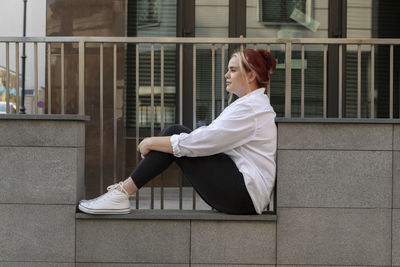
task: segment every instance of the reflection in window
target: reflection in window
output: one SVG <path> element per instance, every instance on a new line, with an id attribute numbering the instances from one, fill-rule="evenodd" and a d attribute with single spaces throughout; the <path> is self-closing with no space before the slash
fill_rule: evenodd
<path id="1" fill-rule="evenodd" d="M 150 44 L 139 44 L 139 88 L 136 88 L 136 44 L 127 44 L 126 61 L 126 75 L 125 118 L 125 126 L 127 130 L 127 135 L 135 135 L 136 121 L 136 90 L 138 90 L 139 98 L 139 127 L 143 127 L 147 131 L 151 125 L 151 52 L 151 48 Z M 128 37 L 176 37 L 176 0 L 139 0 L 137 1 L 128 1 L 127 30 Z M 164 120 L 165 124 L 170 124 L 175 122 L 176 71 L 176 44 L 164 44 Z M 154 49 L 154 124 L 156 132 L 160 130 L 161 123 L 161 44 L 155 44 Z"/>
<path id="2" fill-rule="evenodd" d="M 139 0 L 138 3 L 138 26 L 140 27 L 147 26 L 155 24 L 159 22 L 158 14 L 159 16 L 159 8 L 160 4 L 158 0 Z"/>
<path id="3" fill-rule="evenodd" d="M 307 13 L 306 8 L 307 4 L 310 5 L 310 0 L 271 0 L 267 1 L 259 0 L 259 10 L 260 22 L 269 23 L 269 22 L 280 23 L 294 23 L 294 20 L 290 18 L 292 14 L 296 9 L 304 13 Z"/>

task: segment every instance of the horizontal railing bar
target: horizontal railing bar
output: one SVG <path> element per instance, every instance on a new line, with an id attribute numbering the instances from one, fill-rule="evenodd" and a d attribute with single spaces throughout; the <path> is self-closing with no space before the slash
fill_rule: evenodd
<path id="1" fill-rule="evenodd" d="M 354 39 L 356 38 L 274 38 L 210 38 L 198 37 L 194 38 L 180 37 L 0 37 L 0 42 L 20 42 L 24 43 L 31 42 L 67 42 L 108 43 L 177 43 L 190 44 L 194 43 L 203 44 L 221 44 L 225 43 L 250 44 L 268 43 L 269 44 L 297 43 L 302 44 L 384 44 L 400 45 L 400 39 L 388 39 L 366 38 Z"/>

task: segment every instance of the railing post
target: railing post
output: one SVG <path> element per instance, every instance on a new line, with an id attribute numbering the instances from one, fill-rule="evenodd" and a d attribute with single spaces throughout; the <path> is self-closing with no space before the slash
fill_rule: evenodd
<path id="1" fill-rule="evenodd" d="M 79 114 L 84 116 L 85 112 L 85 98 L 84 100 L 85 92 L 85 79 L 84 75 L 85 65 L 85 45 L 84 41 L 80 41 L 79 44 Z"/>
<path id="2" fill-rule="evenodd" d="M 285 45 L 286 50 L 285 57 L 285 117 L 290 119 L 291 115 L 291 61 L 292 47 L 292 43 L 288 41 Z"/>

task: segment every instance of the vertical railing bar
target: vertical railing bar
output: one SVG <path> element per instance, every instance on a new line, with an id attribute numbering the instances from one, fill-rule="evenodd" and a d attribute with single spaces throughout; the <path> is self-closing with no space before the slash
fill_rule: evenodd
<path id="1" fill-rule="evenodd" d="M 304 51 L 304 44 L 302 44 L 301 47 L 301 118 L 304 118 L 304 82 L 305 84 L 304 75 L 304 62 L 305 58 Z"/>
<path id="2" fill-rule="evenodd" d="M 182 125 L 183 123 L 183 44 L 179 44 L 179 124 Z"/>
<path id="3" fill-rule="evenodd" d="M 9 106 L 10 100 L 10 73 L 9 50 L 9 42 L 6 42 L 6 67 L 7 71 L 6 88 L 6 113 L 9 114 L 10 112 L 10 104 Z"/>
<path id="4" fill-rule="evenodd" d="M 327 44 L 324 44 L 323 47 L 323 118 L 326 118 L 327 116 L 327 46 L 328 48 Z"/>
<path id="5" fill-rule="evenodd" d="M 179 45 L 179 124 L 182 125 L 183 123 L 183 45 L 181 42 Z M 179 186 L 179 209 L 182 210 L 183 206 L 183 175 L 181 171 L 180 173 Z"/>
<path id="6" fill-rule="evenodd" d="M 211 61 L 212 67 L 212 78 L 211 91 L 212 89 L 211 95 L 212 101 L 211 105 L 212 111 L 212 120 L 216 119 L 215 118 L 215 46 L 216 45 L 212 44 L 212 63 Z"/>
<path id="7" fill-rule="evenodd" d="M 104 53 L 104 44 L 100 42 L 100 194 L 104 193 L 103 192 L 104 184 L 104 173 L 103 168 L 104 170 L 104 105 L 103 101 L 104 101 L 103 95 L 104 91 L 103 77 L 104 73 L 103 74 L 104 68 L 104 57 L 103 59 Z"/>
<path id="8" fill-rule="evenodd" d="M 375 89 L 374 85 L 375 81 L 375 74 L 374 70 L 375 66 L 375 45 L 373 44 L 371 44 L 371 80 L 370 99 L 370 118 L 374 118 L 375 116 L 374 104 L 375 98 Z"/>
<path id="9" fill-rule="evenodd" d="M 197 91 L 196 85 L 197 81 L 196 71 L 197 71 L 196 64 L 197 64 L 196 57 L 196 44 L 193 44 L 193 130 L 197 129 L 196 128 L 196 97 Z M 193 187 L 193 203 L 192 201 L 193 206 L 193 210 L 197 209 L 196 208 L 196 192 Z"/>
<path id="10" fill-rule="evenodd" d="M 154 136 L 154 43 L 152 43 L 151 46 L 151 136 Z"/>
<path id="11" fill-rule="evenodd" d="M 361 118 L 361 46 L 359 43 L 357 46 L 357 118 Z"/>
<path id="12" fill-rule="evenodd" d="M 161 44 L 161 67 L 160 65 L 161 71 L 160 69 L 161 75 L 161 122 L 161 130 L 165 129 L 164 128 L 165 115 L 164 106 L 164 44 Z M 160 192 L 160 208 L 164 210 L 164 175 L 165 174 L 161 173 L 160 182 L 160 187 L 161 185 Z"/>
<path id="13" fill-rule="evenodd" d="M 165 129 L 164 128 L 165 119 L 164 94 L 164 44 L 161 44 L 161 64 L 160 68 L 161 76 L 161 93 L 161 130 Z"/>
<path id="14" fill-rule="evenodd" d="M 342 118 L 342 82 L 342 61 L 343 47 L 341 43 L 339 46 L 339 93 L 338 106 L 339 104 L 338 111 L 338 117 L 341 118 Z"/>
<path id="15" fill-rule="evenodd" d="M 114 151 L 114 156 L 113 173 L 114 183 L 118 182 L 117 181 L 117 45 L 115 42 L 113 45 L 113 129 L 114 135 L 113 133 L 114 141 L 113 145 Z"/>
<path id="16" fill-rule="evenodd" d="M 286 119 L 291 117 L 291 56 L 292 46 L 291 42 L 287 42 L 286 44 L 285 67 L 285 115 Z"/>
<path id="17" fill-rule="evenodd" d="M 151 136 L 154 136 L 154 91 L 154 43 L 152 43 L 151 46 Z M 154 209 L 154 186 L 155 184 L 154 179 L 152 179 L 151 184 L 151 209 Z"/>
<path id="18" fill-rule="evenodd" d="M 270 89 L 271 85 L 270 87 L 271 83 L 270 85 L 271 80 L 267 85 L 267 95 L 269 99 L 270 103 L 271 101 L 271 91 Z M 269 52 L 270 54 L 271 49 L 270 44 L 267 44 L 267 52 Z"/>
<path id="19" fill-rule="evenodd" d="M 34 114 L 38 114 L 38 45 L 36 41 L 34 44 Z"/>
<path id="20" fill-rule="evenodd" d="M 47 48 L 48 46 L 48 56 L 47 60 L 48 68 L 48 89 L 48 100 L 47 102 L 48 114 L 51 114 L 51 43 L 48 43 Z"/>
<path id="21" fill-rule="evenodd" d="M 137 149 L 139 142 L 139 94 L 139 43 L 136 43 L 136 86 L 135 90 L 136 98 L 136 123 L 135 121 L 136 127 L 136 146 L 135 146 Z M 139 191 L 137 191 L 136 194 L 136 209 L 139 209 Z M 138 165 L 140 153 L 136 152 L 136 166 Z"/>
<path id="22" fill-rule="evenodd" d="M 16 112 L 17 114 L 20 106 L 20 90 L 19 79 L 19 42 L 16 42 L 15 45 L 15 51 L 16 69 L 15 71 L 16 75 L 16 109 L 17 107 Z"/>
<path id="23" fill-rule="evenodd" d="M 196 50 L 196 44 L 193 44 L 193 99 L 192 97 L 193 103 L 193 110 L 192 108 L 193 114 L 193 118 L 192 116 L 193 122 L 193 130 L 196 129 L 196 92 L 197 94 L 196 87 Z"/>
<path id="24" fill-rule="evenodd" d="M 79 114 L 84 115 L 85 113 L 85 42 L 81 41 L 80 43 L 79 41 Z"/>
<path id="25" fill-rule="evenodd" d="M 64 65 L 64 43 L 61 43 L 61 114 L 64 114 L 65 112 L 65 94 L 64 81 L 65 77 L 64 70 L 65 72 Z"/>
<path id="26" fill-rule="evenodd" d="M 224 78 L 225 72 L 225 44 L 222 44 L 221 47 L 221 113 L 224 108 L 225 100 L 225 76 Z"/>
<path id="27" fill-rule="evenodd" d="M 390 45 L 390 106 L 389 115 L 391 120 L 393 117 L 393 77 L 394 79 L 393 70 L 393 64 L 394 48 L 394 44 Z"/>

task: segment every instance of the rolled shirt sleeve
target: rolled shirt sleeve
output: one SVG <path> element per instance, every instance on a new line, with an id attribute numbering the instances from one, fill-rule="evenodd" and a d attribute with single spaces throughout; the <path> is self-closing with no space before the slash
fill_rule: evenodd
<path id="1" fill-rule="evenodd" d="M 178 135 L 172 135 L 170 139 L 174 156 L 179 157 L 185 156 L 192 157 L 212 155 L 226 151 L 242 145 L 252 140 L 256 127 L 257 120 L 256 115 L 252 107 L 248 102 L 241 103 L 236 101 L 226 108 L 223 113 L 208 126 L 203 126 L 189 133 L 182 133 Z"/>

